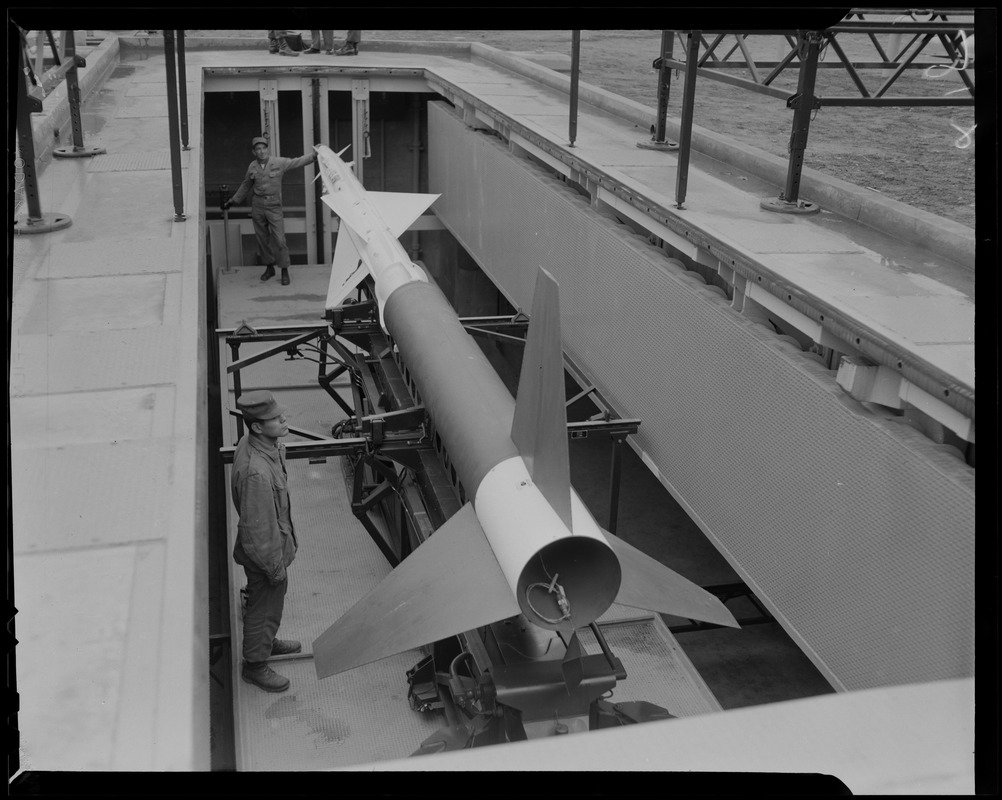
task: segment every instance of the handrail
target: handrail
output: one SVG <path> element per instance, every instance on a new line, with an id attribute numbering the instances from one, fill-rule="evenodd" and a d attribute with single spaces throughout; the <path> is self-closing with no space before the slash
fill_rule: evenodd
<path id="1" fill-rule="evenodd" d="M 658 110 L 651 141 L 637 142 L 640 147 L 679 149 L 679 165 L 676 177 L 676 207 L 684 208 L 690 141 L 686 136 L 681 144 L 666 141 L 664 121 L 668 105 L 671 69 L 685 74 L 681 129 L 687 131 L 692 122 L 692 98 L 697 78 L 714 80 L 781 100 L 794 111 L 786 185 L 777 199 L 762 200 L 762 209 L 787 213 L 816 213 L 820 207 L 799 199 L 799 188 L 811 119 L 820 107 L 865 106 L 932 106 L 961 107 L 974 105 L 973 59 L 968 52 L 968 35 L 973 32 L 973 9 L 926 11 L 930 18 L 918 21 L 912 13 L 907 21 L 878 22 L 866 20 L 862 14 L 876 11 L 853 9 L 842 22 L 820 31 L 663 30 L 661 53 L 651 66 L 658 71 Z M 961 96 L 963 89 L 938 97 L 888 95 L 889 90 L 907 70 L 935 68 L 956 70 L 967 91 Z M 814 89 L 818 69 L 844 69 L 860 96 L 819 96 Z M 791 47 L 781 60 L 755 60 L 746 44 L 749 35 L 781 35 Z M 880 62 L 856 62 L 847 57 L 836 35 L 867 34 L 877 51 Z M 934 39 L 938 39 L 951 63 L 930 63 L 917 58 Z M 859 71 L 866 69 L 894 70 L 876 90 L 869 89 Z M 798 86 L 795 92 L 770 85 L 786 69 L 798 70 Z M 895 52 L 889 55 L 876 38 L 876 34 L 913 35 L 905 45 L 895 42 Z M 673 42 L 677 36 L 687 54 L 684 59 L 673 58 Z M 714 56 L 729 34 L 736 42 L 724 55 Z M 748 69 L 750 79 L 717 70 Z M 821 58 L 830 49 L 838 59 L 822 63 Z M 947 13 L 960 14 L 963 21 L 950 20 Z M 701 44 L 705 49 L 697 59 Z"/>
<path id="2" fill-rule="evenodd" d="M 46 35 L 56 66 L 43 73 L 41 86 L 36 74 L 44 63 L 41 45 L 36 50 L 36 70 L 31 67 L 28 51 L 28 31 L 19 28 L 17 96 L 16 117 L 18 157 L 15 163 L 17 182 L 23 184 L 27 210 L 26 218 L 14 221 L 13 230 L 14 234 L 35 234 L 64 229 L 73 223 L 68 215 L 42 211 L 38 185 L 36 157 L 31 114 L 43 111 L 43 98 L 61 81 L 65 79 L 70 110 L 73 146 L 54 148 L 53 157 L 89 157 L 107 152 L 104 148 L 84 146 L 82 121 L 80 113 L 81 97 L 77 75 L 77 69 L 86 66 L 86 60 L 76 53 L 74 30 L 62 31 L 59 48 L 51 31 L 38 32 L 37 40 L 40 44 L 42 33 Z"/>

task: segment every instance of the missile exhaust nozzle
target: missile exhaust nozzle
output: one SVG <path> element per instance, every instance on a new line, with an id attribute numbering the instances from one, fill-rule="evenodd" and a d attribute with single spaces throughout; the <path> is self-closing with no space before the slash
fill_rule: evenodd
<path id="1" fill-rule="evenodd" d="M 517 588 L 517 599 L 522 612 L 530 622 L 546 629 L 566 632 L 589 624 L 602 615 L 614 601 L 619 591 L 622 577 L 620 564 L 615 554 L 605 542 L 588 536 L 568 536 L 549 543 L 533 556 L 520 575 Z"/>

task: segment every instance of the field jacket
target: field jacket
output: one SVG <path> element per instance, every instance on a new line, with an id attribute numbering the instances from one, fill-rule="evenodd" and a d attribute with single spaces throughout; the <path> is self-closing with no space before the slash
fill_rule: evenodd
<path id="1" fill-rule="evenodd" d="M 231 478 L 232 497 L 239 516 L 237 536 L 233 554 L 236 563 L 263 571 L 273 583 L 279 581 L 295 557 L 298 545 L 291 518 L 291 509 L 283 444 L 272 447 L 268 441 L 252 433 L 247 433 L 241 439 L 234 454 Z"/>
<path id="2" fill-rule="evenodd" d="M 245 174 L 245 178 L 231 199 L 234 204 L 240 205 L 249 192 L 251 196 L 251 205 L 259 205 L 280 207 L 282 203 L 282 182 L 284 174 L 290 169 L 303 167 L 313 161 L 315 154 L 307 154 L 297 158 L 287 158 L 279 156 L 270 156 L 263 166 L 255 159 L 250 164 Z"/>

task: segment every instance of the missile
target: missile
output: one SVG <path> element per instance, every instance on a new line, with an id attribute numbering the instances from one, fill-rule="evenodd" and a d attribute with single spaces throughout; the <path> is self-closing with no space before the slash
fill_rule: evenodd
<path id="1" fill-rule="evenodd" d="M 447 300 L 421 267 L 413 263 L 397 239 L 440 195 L 367 192 L 349 165 L 325 145 L 316 145 L 324 201 L 341 220 L 326 301 L 328 310 L 337 306 L 370 274 L 373 279 L 381 324 L 399 350 L 470 501 L 313 642 L 314 665 L 319 679 L 521 614 L 532 624 L 558 633 L 572 653 L 575 630 L 598 619 L 614 603 L 732 627 L 739 625 L 717 597 L 600 527 L 571 486 L 561 340 L 558 284 L 546 270 L 539 269 L 516 402 Z"/>

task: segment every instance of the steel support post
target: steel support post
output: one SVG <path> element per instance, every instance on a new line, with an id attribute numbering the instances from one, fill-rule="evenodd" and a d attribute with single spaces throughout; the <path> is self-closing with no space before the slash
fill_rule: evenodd
<path id="1" fill-rule="evenodd" d="M 698 66 L 697 61 L 701 31 L 688 31 L 686 51 L 686 73 L 683 96 L 680 126 L 679 147 L 676 182 L 676 208 L 683 209 L 686 196 L 691 145 L 696 73 Z"/>
<path id="2" fill-rule="evenodd" d="M 572 30 L 572 58 L 570 88 L 569 129 L 569 144 L 572 148 L 576 139 L 577 131 L 578 98 L 580 63 L 580 30 Z"/>
<path id="3" fill-rule="evenodd" d="M 188 116 L 185 53 L 184 44 L 184 30 L 177 30 L 177 51 L 178 81 L 180 104 L 180 126 L 182 149 L 190 150 L 189 143 Z"/>
<path id="4" fill-rule="evenodd" d="M 177 81 L 175 57 L 175 36 L 173 30 L 164 30 L 164 45 L 165 51 L 170 150 L 174 210 L 175 212 L 174 221 L 184 221 L 183 204 L 182 178 L 180 160 L 180 148 L 178 128 L 178 117 Z"/>
<path id="5" fill-rule="evenodd" d="M 222 206 L 229 197 L 228 184 L 221 184 L 219 188 L 220 196 L 220 206 L 223 212 L 224 263 L 222 273 L 230 274 L 236 271 L 230 266 L 229 245 L 228 247 L 229 233 L 229 222 L 228 209 Z"/>
<path id="6" fill-rule="evenodd" d="M 68 227 L 73 223 L 68 215 L 41 212 L 35 158 L 35 153 L 31 115 L 33 111 L 42 111 L 42 104 L 40 100 L 28 95 L 27 85 L 29 68 L 27 63 L 24 46 L 19 46 L 19 67 L 17 77 L 17 130 L 18 152 L 15 164 L 15 187 L 19 184 L 23 187 L 27 209 L 27 217 L 23 220 L 15 220 L 12 227 L 15 234 L 30 234 L 50 232 Z"/>
<path id="7" fill-rule="evenodd" d="M 790 142 L 790 155 L 786 183 L 783 193 L 775 200 L 764 200 L 759 204 L 763 209 L 783 213 L 807 214 L 816 213 L 820 210 L 819 205 L 799 200 L 799 190 L 812 113 L 821 105 L 820 99 L 814 96 L 821 40 L 820 32 L 809 31 L 803 37 L 800 48 L 801 60 L 797 94 L 787 100 L 787 106 L 795 111 Z"/>
<path id="8" fill-rule="evenodd" d="M 76 55 L 75 49 L 74 30 L 63 31 L 64 59 L 70 64 L 65 76 L 67 94 L 70 110 L 73 145 L 69 147 L 58 147 L 53 150 L 53 156 L 59 158 L 90 157 L 94 155 L 106 153 L 105 148 L 84 146 L 83 130 L 80 110 L 81 106 L 81 95 L 76 68 L 86 66 L 85 59 Z"/>
<path id="9" fill-rule="evenodd" d="M 233 377 L 234 401 L 239 398 L 242 392 L 241 372 L 238 370 L 231 373 Z M 234 363 L 239 360 L 240 343 L 230 343 L 231 353 L 231 361 Z M 238 414 L 237 419 L 237 441 L 244 435 L 243 416 Z"/>
<path id="10" fill-rule="evenodd" d="M 322 182 L 313 182 L 313 191 L 315 234 L 315 243 L 317 256 L 316 263 L 323 263 L 325 259 L 324 252 L 324 217 L 323 210 L 325 205 L 322 201 L 322 192 L 323 186 Z M 311 95 L 311 115 L 313 136 L 311 141 L 316 142 L 326 141 L 322 136 L 321 123 L 321 97 L 320 80 L 313 77 L 310 81 Z M 319 167 L 315 165 L 315 170 L 319 175 Z"/>
<path id="11" fill-rule="evenodd" d="M 653 62 L 652 67 L 658 70 L 658 106 L 655 124 L 652 128 L 652 139 L 638 142 L 637 146 L 642 148 L 662 150 L 677 150 L 679 146 L 677 142 L 666 139 L 666 124 L 672 72 L 669 62 L 673 59 L 674 41 L 674 31 L 662 29 L 661 48 L 660 57 Z"/>
<path id="12" fill-rule="evenodd" d="M 369 80 L 352 80 L 353 111 L 353 137 L 352 141 L 353 169 L 360 184 L 364 185 L 364 159 L 371 157 L 370 125 L 369 114 Z"/>
<path id="13" fill-rule="evenodd" d="M 622 448 L 626 436 L 612 436 L 612 456 L 611 465 L 609 513 L 608 532 L 615 534 L 618 523 L 618 512 L 622 465 Z"/>

